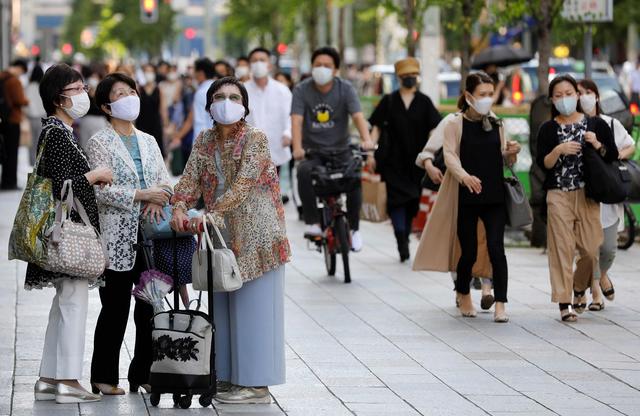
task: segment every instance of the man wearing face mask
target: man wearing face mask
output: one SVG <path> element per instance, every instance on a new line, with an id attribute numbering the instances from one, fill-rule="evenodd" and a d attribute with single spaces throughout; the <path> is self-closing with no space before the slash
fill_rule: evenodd
<path id="1" fill-rule="evenodd" d="M 426 143 L 430 133 L 440 122 L 441 116 L 428 96 L 418 91 L 418 79 L 420 72 L 420 65 L 417 59 L 411 57 L 396 62 L 395 69 L 400 82 L 400 89 L 389 95 L 384 96 L 374 111 L 369 121 L 373 127 L 371 135 L 374 142 L 378 142 L 380 151 L 376 160 L 369 158 L 369 164 L 381 174 L 387 188 L 387 209 L 391 217 L 401 262 L 409 259 L 409 239 L 413 219 L 418 212 L 421 187 L 422 170 L 413 163 Z"/>
<path id="2" fill-rule="evenodd" d="M 194 67 L 194 77 L 197 84 L 197 88 L 193 100 L 192 108 L 179 131 L 174 134 L 171 145 L 172 149 L 181 145 L 182 140 L 187 136 L 189 132 L 193 129 L 193 138 L 197 137 L 199 133 L 212 127 L 213 123 L 210 114 L 205 110 L 206 102 L 206 92 L 213 83 L 216 76 L 215 64 L 207 57 L 195 60 Z"/>
<path id="3" fill-rule="evenodd" d="M 20 123 L 23 117 L 23 113 L 22 108 L 30 104 L 25 95 L 23 86 L 20 79 L 27 71 L 27 65 L 25 61 L 21 60 L 17 60 L 12 62 L 8 70 L 0 72 L 0 136 L 3 138 L 0 141 L 0 161 L 2 164 L 2 174 L 0 182 L 0 190 L 17 190 L 17 170 L 18 152 L 20 133 Z"/>
<path id="4" fill-rule="evenodd" d="M 333 47 L 322 47 L 312 53 L 312 77 L 298 84 L 294 90 L 291 112 L 293 155 L 297 161 L 305 158 L 305 149 L 345 149 L 341 160 L 347 160 L 351 157 L 349 131 L 349 117 L 350 115 L 360 135 L 362 147 L 367 150 L 373 149 L 374 145 L 370 137 L 367 123 L 364 117 L 356 91 L 349 82 L 336 77 L 340 63 L 340 56 Z M 316 159 L 302 161 L 298 168 L 298 185 L 306 226 L 305 235 L 321 236 L 319 212 L 316 208 L 316 197 L 312 186 L 311 173 L 313 167 L 323 163 Z M 359 252 L 363 245 L 359 230 L 359 215 L 362 202 L 362 192 L 360 188 L 347 194 L 347 208 L 350 227 L 352 231 L 352 249 Z"/>
<path id="5" fill-rule="evenodd" d="M 270 75 L 272 68 L 270 60 L 271 56 L 270 51 L 259 46 L 250 52 L 249 57 L 251 68 L 252 79 L 245 84 L 249 97 L 250 112 L 246 119 L 250 124 L 264 131 L 267 136 L 272 160 L 280 174 L 280 168 L 291 160 L 290 146 L 291 142 L 291 122 L 290 115 L 292 95 L 289 89 L 283 84 L 273 79 Z"/>

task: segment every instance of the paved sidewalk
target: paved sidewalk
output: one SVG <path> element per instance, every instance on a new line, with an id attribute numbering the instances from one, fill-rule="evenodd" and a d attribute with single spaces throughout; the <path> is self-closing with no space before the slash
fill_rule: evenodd
<path id="1" fill-rule="evenodd" d="M 33 402 L 32 386 L 37 377 L 47 316 L 53 291 L 23 291 L 25 264 L 7 261 L 7 240 L 20 194 L 0 193 L 0 282 L 0 301 L 0 415 L 152 415 L 185 414 L 327 416 L 356 415 L 515 415 L 519 416 L 566 415 L 640 415 L 640 332 L 639 245 L 618 254 L 612 273 L 617 298 L 601 313 L 585 312 L 577 324 L 561 324 L 556 306 L 550 303 L 546 257 L 535 249 L 509 249 L 507 255 L 510 268 L 509 311 L 512 320 L 507 324 L 494 324 L 491 313 L 480 313 L 477 319 L 461 319 L 455 309 L 451 280 L 445 273 L 412 273 L 409 266 L 398 263 L 390 224 L 362 224 L 366 249 L 352 257 L 352 285 L 342 284 L 340 265 L 337 278 L 327 278 L 321 254 L 307 250 L 293 207 L 288 206 L 288 225 L 295 256 L 287 270 L 286 293 L 287 384 L 271 388 L 275 402 L 271 405 L 200 408 L 195 399 L 191 410 L 173 409 L 170 396 L 163 396 L 159 409 L 151 407 L 146 396 L 138 394 L 106 398 L 100 403 L 81 405 L 58 405 L 48 402 Z M 91 291 L 84 382 L 87 386 L 93 331 L 99 307 L 98 293 Z M 120 374 L 125 377 L 133 341 L 130 327 L 122 354 Z"/>

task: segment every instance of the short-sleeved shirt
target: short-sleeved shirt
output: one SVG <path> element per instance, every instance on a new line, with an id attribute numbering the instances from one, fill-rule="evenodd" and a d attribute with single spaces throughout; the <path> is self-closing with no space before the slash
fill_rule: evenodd
<path id="1" fill-rule="evenodd" d="M 302 139 L 303 147 L 314 149 L 323 147 L 340 148 L 346 148 L 349 144 L 349 116 L 362 110 L 355 88 L 348 82 L 340 78 L 334 78 L 331 90 L 324 95 L 318 91 L 312 78 L 310 78 L 297 85 L 293 92 L 293 97 L 291 114 L 303 116 Z"/>

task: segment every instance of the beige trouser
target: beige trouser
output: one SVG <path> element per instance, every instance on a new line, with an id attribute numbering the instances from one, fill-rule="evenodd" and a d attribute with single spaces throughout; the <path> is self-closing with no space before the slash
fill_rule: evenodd
<path id="1" fill-rule="evenodd" d="M 600 220 L 600 204 L 586 197 L 583 189 L 567 192 L 559 190 L 550 190 L 547 195 L 548 217 L 547 232 L 548 254 L 552 292 L 552 302 L 561 303 L 572 303 L 573 291 L 584 291 L 590 286 L 594 268 L 597 264 L 599 248 L 603 240 L 603 233 Z M 576 256 L 576 248 L 582 261 L 578 263 L 574 272 L 574 260 Z"/>

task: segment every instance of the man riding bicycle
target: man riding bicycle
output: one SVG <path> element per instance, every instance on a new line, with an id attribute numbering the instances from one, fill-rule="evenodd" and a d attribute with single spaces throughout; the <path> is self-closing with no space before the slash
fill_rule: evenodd
<path id="1" fill-rule="evenodd" d="M 352 156 L 349 134 L 349 114 L 359 132 L 364 150 L 372 150 L 374 145 L 370 137 L 367 122 L 363 114 L 356 91 L 348 81 L 336 77 L 340 63 L 340 56 L 333 47 L 322 47 L 312 53 L 312 77 L 302 82 L 294 89 L 291 114 L 293 155 L 296 160 L 302 160 L 298 167 L 298 186 L 303 208 L 304 219 L 306 224 L 305 236 L 321 236 L 320 217 L 316 205 L 316 196 L 313 188 L 311 174 L 313 168 L 323 163 L 321 159 L 313 157 L 305 160 L 305 149 L 345 149 L 342 154 L 335 156 L 337 162 L 348 161 Z M 362 191 L 360 187 L 347 194 L 347 211 L 350 229 L 352 230 L 351 245 L 353 251 L 361 251 L 363 243 L 359 231 L 359 218 L 362 201 Z"/>

